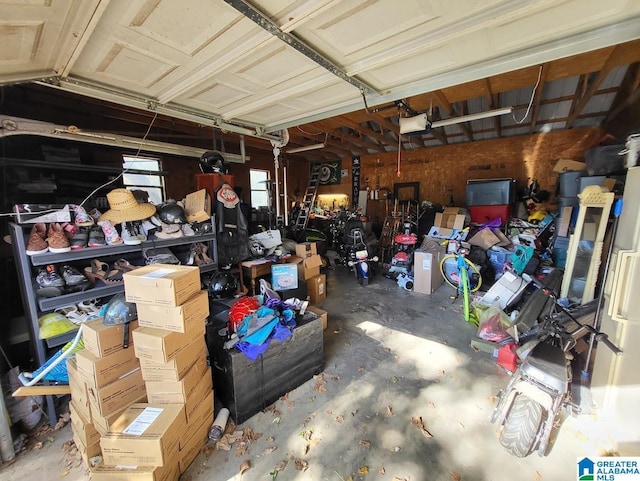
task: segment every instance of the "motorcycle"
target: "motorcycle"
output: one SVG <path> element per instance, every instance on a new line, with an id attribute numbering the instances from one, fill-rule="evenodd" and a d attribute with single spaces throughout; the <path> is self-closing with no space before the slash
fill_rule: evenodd
<path id="1" fill-rule="evenodd" d="M 370 263 L 375 263 L 379 261 L 377 256 L 370 258 L 367 245 L 364 239 L 364 231 L 360 228 L 355 228 L 350 230 L 349 237 L 353 239 L 352 243 L 348 243 L 347 256 L 347 266 L 353 269 L 356 278 L 362 286 L 367 286 L 372 273 Z"/>
<path id="2" fill-rule="evenodd" d="M 540 456 L 545 456 L 555 421 L 563 408 L 570 410 L 572 415 L 580 414 L 580 406 L 572 397 L 573 350 L 578 340 L 590 335 L 610 349 L 617 355 L 623 353 L 608 338 L 606 334 L 593 328 L 597 301 L 590 302 L 569 311 L 559 305 L 554 294 L 550 292 L 537 280 L 526 276 L 525 280 L 532 282 L 554 300 L 549 314 L 543 317 L 542 322 L 537 325 L 537 332 L 516 351 L 521 363 L 514 373 L 506 389 L 498 394 L 498 401 L 492 415 L 491 422 L 499 425 L 499 442 L 511 454 L 517 457 L 526 457 L 536 449 Z"/>

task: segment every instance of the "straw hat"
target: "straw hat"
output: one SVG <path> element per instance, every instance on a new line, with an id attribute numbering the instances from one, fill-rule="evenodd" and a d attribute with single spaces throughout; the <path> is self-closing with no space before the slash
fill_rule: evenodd
<path id="1" fill-rule="evenodd" d="M 154 215 L 156 211 L 155 205 L 147 203 L 138 203 L 132 191 L 121 188 L 113 190 L 106 195 L 109 203 L 110 209 L 99 218 L 99 222 L 108 220 L 114 225 L 122 222 L 144 220 Z"/>

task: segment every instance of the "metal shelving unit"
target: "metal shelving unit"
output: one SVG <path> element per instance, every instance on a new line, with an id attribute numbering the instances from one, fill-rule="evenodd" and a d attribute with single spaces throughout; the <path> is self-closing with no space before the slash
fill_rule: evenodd
<path id="1" fill-rule="evenodd" d="M 61 254 L 47 253 L 30 256 L 26 255 L 26 239 L 33 224 L 9 224 L 10 231 L 18 275 L 25 316 L 29 325 L 29 334 L 34 358 L 38 365 L 43 365 L 52 353 L 52 349 L 63 345 L 73 338 L 76 331 L 42 341 L 39 337 L 39 319 L 43 313 L 87 300 L 110 297 L 124 291 L 124 284 L 98 286 L 82 291 L 49 298 L 39 298 L 35 292 L 33 267 L 81 261 L 85 259 L 102 258 L 116 258 L 125 254 L 142 253 L 143 249 L 154 248 L 184 246 L 198 242 L 207 243 L 213 263 L 199 267 L 202 273 L 212 272 L 217 269 L 217 248 L 215 230 L 215 222 L 212 217 L 213 232 L 202 235 L 167 239 L 148 240 L 139 245 L 123 245 L 86 248 Z M 47 414 L 53 426 L 57 421 L 52 396 L 47 396 Z"/>

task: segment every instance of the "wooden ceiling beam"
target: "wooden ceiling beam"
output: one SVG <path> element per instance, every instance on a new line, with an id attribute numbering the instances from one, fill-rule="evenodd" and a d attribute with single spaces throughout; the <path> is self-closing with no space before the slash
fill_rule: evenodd
<path id="1" fill-rule="evenodd" d="M 590 84 L 584 94 L 580 99 L 568 118 L 566 124 L 566 129 L 571 128 L 573 123 L 591 99 L 601 83 L 604 81 L 612 69 L 620 64 L 620 58 L 624 53 L 624 47 L 617 45 L 613 50 L 602 67 L 597 76 Z"/>
<path id="2" fill-rule="evenodd" d="M 379 141 L 384 145 L 389 143 L 389 140 L 383 135 L 379 133 L 367 128 L 363 128 L 360 123 L 355 122 L 345 115 L 343 115 L 336 118 L 345 125 L 360 133 L 361 135 L 370 137 Z"/>
<path id="3" fill-rule="evenodd" d="M 493 109 L 498 108 L 499 104 L 499 94 L 494 94 L 491 86 L 490 79 L 486 77 L 485 82 L 486 93 L 485 96 L 489 110 Z M 497 137 L 500 138 L 501 136 L 501 125 L 499 116 L 494 116 L 493 118 L 494 128 L 496 132 Z"/>
<path id="4" fill-rule="evenodd" d="M 338 138 L 346 143 L 350 143 L 360 149 L 378 148 L 379 144 L 372 140 L 365 138 L 346 135 L 341 131 L 342 124 L 332 119 L 326 119 L 326 120 L 314 122 L 312 125 L 320 128 L 326 131 L 331 135 Z"/>

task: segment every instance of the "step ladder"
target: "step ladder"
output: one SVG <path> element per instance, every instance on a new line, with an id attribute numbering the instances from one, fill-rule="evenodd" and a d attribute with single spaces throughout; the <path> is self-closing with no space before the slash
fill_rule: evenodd
<path id="1" fill-rule="evenodd" d="M 303 200 L 301 209 L 299 212 L 294 225 L 294 230 L 297 232 L 305 231 L 309 220 L 309 215 L 315 203 L 320 179 L 320 164 L 315 164 L 312 168 L 310 175 L 309 182 Z"/>

